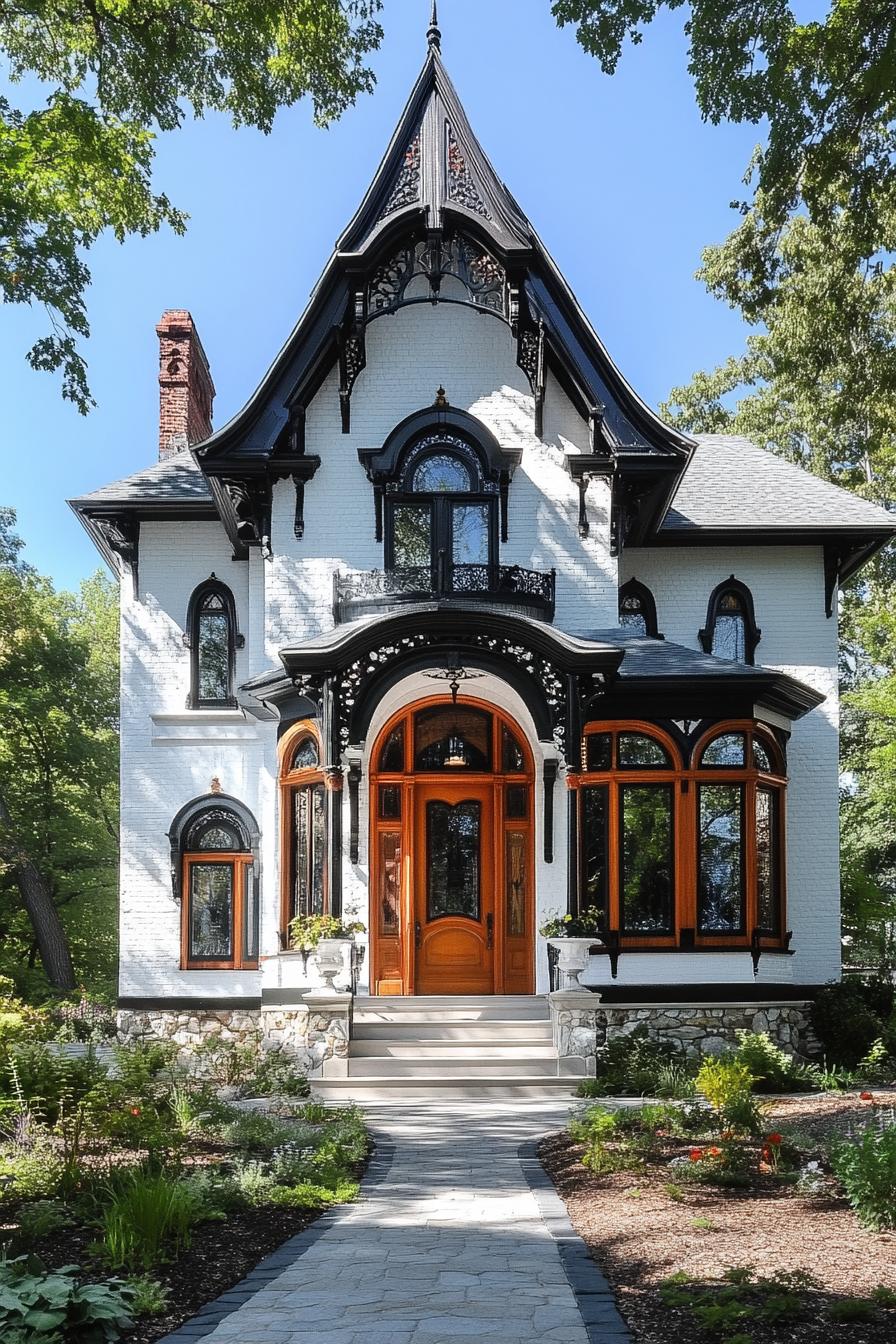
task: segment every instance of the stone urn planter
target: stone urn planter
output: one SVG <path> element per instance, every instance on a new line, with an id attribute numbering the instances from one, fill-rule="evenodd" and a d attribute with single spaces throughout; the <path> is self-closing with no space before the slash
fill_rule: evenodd
<path id="1" fill-rule="evenodd" d="M 347 966 L 346 949 L 351 949 L 354 945 L 353 937 L 332 938 L 322 937 L 318 941 L 313 954 L 317 964 L 319 973 L 327 990 L 335 992 L 335 979 Z"/>
<path id="2" fill-rule="evenodd" d="M 582 988 L 579 976 L 588 964 L 590 948 L 600 940 L 598 934 L 587 937 L 549 937 L 546 942 L 558 951 L 558 968 L 561 979 L 560 989 L 573 990 Z"/>

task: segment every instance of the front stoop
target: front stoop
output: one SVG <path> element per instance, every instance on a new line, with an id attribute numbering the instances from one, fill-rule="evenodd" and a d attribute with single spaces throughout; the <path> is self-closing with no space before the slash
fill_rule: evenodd
<path id="1" fill-rule="evenodd" d="M 324 1100 L 370 1102 L 523 1097 L 540 1098 L 571 1096 L 586 1071 L 583 1059 L 561 1058 L 553 1041 L 549 1006 L 546 998 L 534 996 L 435 996 L 355 998 L 348 1057 L 341 1062 L 341 1076 L 334 1076 L 327 1066 L 320 1078 L 312 1079 L 313 1096 Z"/>

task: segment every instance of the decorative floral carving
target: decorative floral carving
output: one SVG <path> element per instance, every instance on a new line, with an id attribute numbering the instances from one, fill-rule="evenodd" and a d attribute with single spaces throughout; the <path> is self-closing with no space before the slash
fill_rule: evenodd
<path id="1" fill-rule="evenodd" d="M 373 315 L 397 310 L 405 302 L 422 301 L 418 298 L 406 301 L 405 294 L 411 280 L 421 276 L 428 278 L 430 291 L 425 301 L 438 302 L 442 281 L 447 276 L 459 281 L 466 291 L 470 303 L 506 316 L 506 276 L 501 263 L 480 245 L 459 234 L 441 243 L 419 242 L 415 245 L 403 247 L 373 273 L 368 292 L 368 312 Z"/>
<path id="2" fill-rule="evenodd" d="M 470 210 L 491 222 L 492 218 L 468 170 L 465 158 L 450 126 L 447 132 L 447 175 L 449 200 Z"/>
<path id="3" fill-rule="evenodd" d="M 384 208 L 379 217 L 380 221 L 396 211 L 413 204 L 418 200 L 420 195 L 421 155 L 420 135 L 419 129 L 405 151 L 403 165 Z"/>

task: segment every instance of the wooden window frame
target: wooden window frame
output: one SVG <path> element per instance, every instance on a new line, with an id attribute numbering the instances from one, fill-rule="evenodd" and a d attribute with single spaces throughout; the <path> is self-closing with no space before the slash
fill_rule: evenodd
<path id="1" fill-rule="evenodd" d="M 288 947 L 288 927 L 293 915 L 292 905 L 294 888 L 296 846 L 294 797 L 299 790 L 321 788 L 324 792 L 324 806 L 327 807 L 325 774 L 320 764 L 323 758 L 319 725 L 313 720 L 303 720 L 291 726 L 278 742 L 280 809 L 280 940 L 282 948 Z M 318 765 L 291 769 L 291 762 L 297 748 L 306 738 L 315 742 L 318 758 Z M 322 902 L 324 915 L 330 912 L 327 852 L 328 839 L 325 813 Z"/>
<path id="2" fill-rule="evenodd" d="M 576 795 L 578 847 L 578 891 L 585 892 L 584 788 L 607 785 L 607 932 L 625 950 L 747 950 L 756 945 L 771 950 L 786 948 L 786 770 L 783 754 L 772 733 L 751 719 L 718 722 L 703 732 L 687 755 L 672 734 L 655 724 L 640 720 L 589 721 L 582 735 L 582 765 L 587 761 L 586 738 L 600 732 L 611 736 L 610 768 L 600 771 L 583 770 L 567 781 Z M 667 784 L 673 787 L 674 892 L 675 931 L 669 936 L 623 932 L 620 882 L 622 834 L 621 790 L 626 784 Z M 742 785 L 743 793 L 744 924 L 740 932 L 700 933 L 697 921 L 699 870 L 699 786 L 714 783 Z M 773 810 L 774 857 L 773 876 L 779 919 L 778 930 L 763 930 L 758 923 L 758 887 L 756 833 L 756 793 L 761 788 L 775 795 Z M 618 768 L 618 735 L 633 732 L 655 739 L 670 755 L 674 768 L 650 767 Z M 742 767 L 702 767 L 702 753 L 713 738 L 735 732 L 745 734 L 746 764 Z M 767 772 L 754 765 L 753 740 L 758 739 L 768 752 L 772 770 Z"/>
<path id="3" fill-rule="evenodd" d="M 258 954 L 252 957 L 246 955 L 246 937 L 245 924 L 247 883 L 254 881 L 255 860 L 251 853 L 221 850 L 185 852 L 182 859 L 181 944 L 181 970 L 256 970 L 259 964 Z M 232 935 L 231 942 L 233 955 L 227 959 L 212 959 L 190 957 L 190 924 L 192 893 L 191 870 L 196 864 L 227 866 L 233 869 Z"/>

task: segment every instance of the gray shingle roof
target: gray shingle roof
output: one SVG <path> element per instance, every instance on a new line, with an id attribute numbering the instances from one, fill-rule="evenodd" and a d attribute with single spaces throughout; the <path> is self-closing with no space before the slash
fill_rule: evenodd
<path id="1" fill-rule="evenodd" d="M 664 533 L 704 529 L 745 530 L 779 528 L 785 530 L 854 528 L 881 531 L 896 528 L 896 515 L 818 477 L 739 436 L 717 435 L 695 435 L 697 447 L 659 532 Z"/>
<path id="2" fill-rule="evenodd" d="M 666 640 L 647 638 L 630 634 L 620 627 L 615 628 L 573 632 L 580 638 L 624 648 L 625 654 L 617 675 L 622 679 L 648 677 L 733 677 L 748 680 L 767 676 L 767 669 L 717 657 Z"/>
<path id="3" fill-rule="evenodd" d="M 79 505 L 102 505 L 120 503 L 146 504 L 212 502 L 212 495 L 206 479 L 188 452 L 184 452 L 96 490 L 74 502 Z"/>

